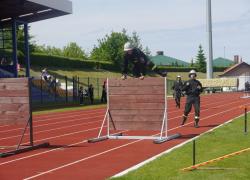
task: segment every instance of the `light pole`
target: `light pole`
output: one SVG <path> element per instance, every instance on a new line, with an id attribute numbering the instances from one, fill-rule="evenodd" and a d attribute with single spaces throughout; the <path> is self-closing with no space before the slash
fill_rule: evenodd
<path id="1" fill-rule="evenodd" d="M 209 79 L 213 78 L 213 53 L 212 36 L 212 19 L 211 4 L 211 0 L 207 0 L 207 25 L 208 41 L 208 54 L 209 52 L 207 63 L 207 79 Z"/>

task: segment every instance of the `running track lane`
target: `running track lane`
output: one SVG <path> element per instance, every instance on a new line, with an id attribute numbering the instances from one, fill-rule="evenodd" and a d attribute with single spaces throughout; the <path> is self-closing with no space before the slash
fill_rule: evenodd
<path id="1" fill-rule="evenodd" d="M 193 128 L 193 122 L 189 120 L 185 127 L 178 127 L 182 110 L 176 112 L 169 116 L 170 120 L 169 124 L 170 128 L 170 133 L 179 132 L 184 136 L 182 138 L 159 145 L 152 144 L 152 141 L 128 140 L 111 140 L 93 144 L 81 143 L 76 146 L 65 148 L 29 158 L 0 165 L 0 179 L 21 179 L 25 177 L 31 177 L 28 179 L 67 179 L 71 178 L 76 179 L 103 179 L 111 176 L 159 153 L 184 141 L 210 129 L 243 113 L 237 106 L 250 103 L 250 100 L 239 99 L 240 94 L 221 94 L 214 96 L 217 102 L 222 102 L 215 105 L 205 106 L 208 104 L 212 104 L 213 98 L 202 97 L 206 103 L 202 103 L 204 107 L 201 118 L 201 128 L 197 129 Z M 48 150 L 42 150 L 34 151 L 13 157 L 2 159 L 1 162 L 7 162 L 12 159 L 12 160 Z M 61 143 L 64 139 L 66 145 L 70 140 L 70 135 L 67 139 L 64 138 L 60 139 Z M 75 140 L 80 140 L 83 136 L 78 137 L 74 136 Z M 230 100 L 227 96 L 230 95 Z M 173 102 L 168 103 L 173 105 Z"/>

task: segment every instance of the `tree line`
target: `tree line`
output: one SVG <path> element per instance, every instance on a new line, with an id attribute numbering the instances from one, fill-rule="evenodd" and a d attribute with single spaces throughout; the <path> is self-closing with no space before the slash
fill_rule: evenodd
<path id="1" fill-rule="evenodd" d="M 71 42 L 66 45 L 62 48 L 60 48 L 53 46 L 39 45 L 33 40 L 35 36 L 29 35 L 30 49 L 30 53 L 39 53 L 54 56 L 59 56 L 67 58 L 76 58 L 82 60 L 107 61 L 119 66 L 123 58 L 123 46 L 125 42 L 130 41 L 133 45 L 133 46 L 138 48 L 142 50 L 146 55 L 151 56 L 150 50 L 147 46 L 145 47 L 141 44 L 141 40 L 139 36 L 135 30 L 130 36 L 124 28 L 121 32 L 116 32 L 112 31 L 110 34 L 106 34 L 103 38 L 97 40 L 97 43 L 89 53 L 88 53 L 80 46 L 75 42 Z M 192 58 L 190 66 L 196 68 L 199 72 L 206 72 L 206 58 L 202 46 L 200 45 L 195 61 Z M 18 50 L 24 54 L 25 49 L 24 48 L 24 35 L 23 28 L 19 27 L 17 31 L 17 46 Z M 6 40 L 5 45 L 5 49 L 11 49 L 11 41 Z M 4 34 L 4 39 L 11 39 L 11 32 L 6 31 L 8 32 Z M 176 64 L 171 65 L 175 66 Z"/>

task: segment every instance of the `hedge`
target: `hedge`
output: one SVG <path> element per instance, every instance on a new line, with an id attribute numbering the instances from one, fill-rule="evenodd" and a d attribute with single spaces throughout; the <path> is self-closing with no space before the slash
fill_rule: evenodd
<path id="1" fill-rule="evenodd" d="M 117 70 L 118 68 L 113 63 L 105 61 L 84 60 L 83 60 L 79 58 L 69 58 L 57 56 L 48 55 L 39 53 L 33 53 L 30 55 L 30 59 L 31 65 L 48 67 L 51 66 L 55 67 L 59 67 L 78 68 L 98 69 L 113 70 Z"/>

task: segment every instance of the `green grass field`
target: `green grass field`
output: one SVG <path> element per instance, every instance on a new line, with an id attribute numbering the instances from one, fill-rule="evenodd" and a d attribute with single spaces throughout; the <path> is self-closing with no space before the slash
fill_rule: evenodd
<path id="1" fill-rule="evenodd" d="M 142 167 L 135 171 L 130 172 L 126 175 L 119 178 L 112 178 L 112 180 L 182 180 L 192 180 L 196 179 L 199 180 L 203 179 L 214 180 L 241 180 L 250 179 L 250 151 L 244 153 L 203 167 L 204 168 L 212 167 L 221 168 L 226 168 L 218 170 L 207 169 L 203 169 L 186 172 L 181 171 L 182 168 L 188 167 L 192 165 L 192 142 L 191 142 L 175 150 L 170 153 L 163 156 Z M 246 136 L 243 132 L 243 116 L 226 125 L 202 136 L 196 141 L 196 163 L 200 163 L 212 159 L 237 151 L 250 147 L 250 132 Z M 248 122 L 248 127 L 250 124 L 250 122 Z"/>
<path id="2" fill-rule="evenodd" d="M 78 69 L 66 68 L 62 69 L 62 68 L 59 69 L 55 67 L 51 67 L 47 69 L 52 75 L 56 75 L 57 77 L 62 78 L 65 76 L 67 76 L 70 78 L 74 76 L 78 76 L 81 78 L 85 78 L 89 77 L 94 78 L 104 78 L 104 79 L 108 77 L 121 77 L 121 73 L 119 72 L 114 72 L 102 70 L 84 69 Z M 177 75 L 181 75 L 184 81 L 188 79 L 188 72 L 169 72 L 168 75 L 168 79 L 171 80 L 175 80 L 177 76 Z M 39 67 L 32 67 L 31 70 L 31 75 L 37 77 L 39 77 L 41 73 L 41 68 Z M 198 73 L 198 78 L 206 78 L 206 73 Z M 214 72 L 214 77 L 218 77 L 219 74 L 221 74 L 221 72 L 216 72 L 215 74 Z"/>

